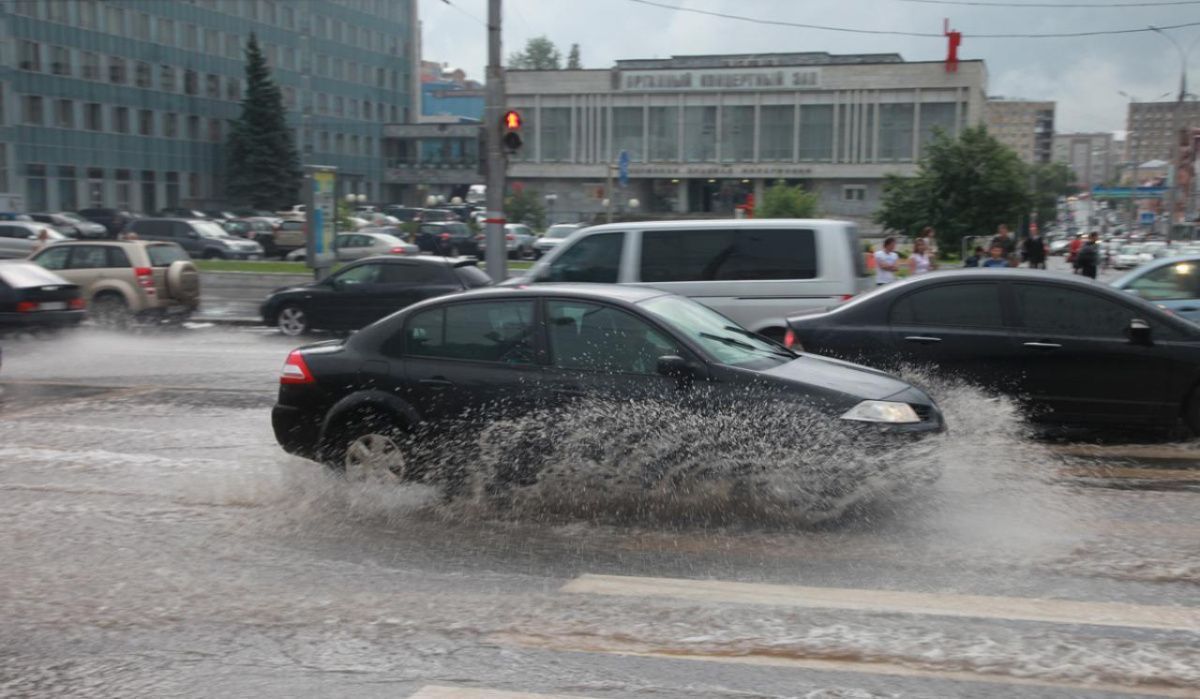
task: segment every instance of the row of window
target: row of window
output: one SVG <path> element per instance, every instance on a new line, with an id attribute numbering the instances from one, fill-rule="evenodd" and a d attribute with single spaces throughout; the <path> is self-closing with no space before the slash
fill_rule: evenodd
<path id="1" fill-rule="evenodd" d="M 178 30 L 182 32 L 182 46 L 189 50 L 199 50 L 202 29 L 195 24 L 178 22 L 173 19 L 94 0 L 16 0 L 13 10 L 16 14 L 145 41 L 153 41 L 168 46 L 180 45 Z M 399 54 L 404 46 L 385 32 L 318 14 L 312 16 L 312 30 L 315 37 L 381 53 Z M 204 0 L 200 3 L 215 11 L 223 11 L 252 21 L 279 26 L 291 32 L 301 28 L 297 20 L 296 3 L 291 0 L 224 0 L 219 4 L 214 0 Z M 204 50 L 216 56 L 223 45 L 227 58 L 239 58 L 238 37 L 229 34 L 222 45 L 213 29 L 204 29 Z M 378 0 L 380 10 L 389 10 L 397 20 L 402 18 L 393 8 L 394 3 Z M 144 3 L 144 9 L 152 9 L 152 4 Z M 383 16 L 383 12 L 371 13 Z"/>
<path id="2" fill-rule="evenodd" d="M 135 187 L 140 187 L 142 210 L 155 211 L 159 209 L 158 185 L 160 181 L 164 184 L 165 200 L 161 206 L 179 206 L 185 176 L 191 198 L 202 198 L 201 185 L 202 179 L 200 173 L 161 172 L 150 170 L 136 171 L 128 169 L 113 169 L 115 199 L 111 200 L 105 196 L 105 178 L 110 172 L 98 167 L 52 166 L 35 163 L 25 165 L 27 208 L 32 211 L 50 211 L 49 190 L 49 177 L 54 175 L 57 196 L 56 209 L 66 211 L 90 207 L 103 207 L 114 201 L 117 209 L 132 210 Z M 82 202 L 79 197 L 78 183 L 81 176 L 85 184 L 86 193 Z M 218 191 L 220 184 L 213 182 L 213 191 Z"/>

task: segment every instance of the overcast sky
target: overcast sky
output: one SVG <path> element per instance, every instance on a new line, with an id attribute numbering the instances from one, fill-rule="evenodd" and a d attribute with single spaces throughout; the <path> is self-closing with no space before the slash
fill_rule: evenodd
<path id="1" fill-rule="evenodd" d="M 856 28 L 940 33 L 944 16 L 964 35 L 959 59 L 984 59 L 989 73 L 988 94 L 1057 101 L 1057 131 L 1118 131 L 1124 129 L 1127 100 L 1118 94 L 1121 90 L 1146 102 L 1178 89 L 1180 64 L 1178 52 L 1164 37 L 1151 33 L 1064 39 L 991 39 L 972 37 L 972 33 L 1047 33 L 1121 29 L 1200 22 L 1200 3 L 1160 7 L 1070 9 L 956 6 L 916 3 L 904 0 L 658 0 L 666 4 L 758 18 Z M 854 34 L 787 27 L 772 27 L 657 8 L 622 0 L 504 0 L 504 54 L 520 49 L 531 36 L 547 35 L 566 53 L 571 43 L 580 43 L 584 68 L 608 68 L 618 59 L 665 57 L 673 55 L 806 51 L 838 53 L 896 52 L 911 61 L 944 59 L 946 39 Z M 423 30 L 423 58 L 462 67 L 472 77 L 483 81 L 486 58 L 486 29 L 474 19 L 485 20 L 488 0 L 419 0 Z M 1190 90 L 1200 91 L 1200 25 L 1169 32 L 1190 52 Z M 1140 0 L 1041 0 L 1063 4 L 1110 4 Z M 1010 0 L 1027 4 L 1038 0 Z"/>

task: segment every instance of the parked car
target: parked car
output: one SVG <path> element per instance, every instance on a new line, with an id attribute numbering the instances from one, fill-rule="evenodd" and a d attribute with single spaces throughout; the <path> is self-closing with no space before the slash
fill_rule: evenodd
<path id="1" fill-rule="evenodd" d="M 38 238 L 44 231 L 48 245 L 70 238 L 51 227 L 44 224 L 24 221 L 0 222 L 0 258 L 23 258 L 28 256 L 33 252 L 44 245 Z"/>
<path id="2" fill-rule="evenodd" d="M 263 247 L 256 242 L 232 236 L 215 222 L 203 220 L 156 218 L 132 220 L 125 232 L 136 234 L 138 239 L 163 241 L 177 243 L 195 259 L 261 259 L 264 254 Z"/>
<path id="3" fill-rule="evenodd" d="M 306 205 L 295 205 L 287 209 L 276 212 L 276 215 L 284 219 L 300 220 L 304 220 L 306 216 Z"/>
<path id="4" fill-rule="evenodd" d="M 425 210 L 420 208 L 397 206 L 396 205 L 384 207 L 383 213 L 393 217 L 403 223 L 420 217 Z"/>
<path id="5" fill-rule="evenodd" d="M 276 227 L 284 220 L 273 212 L 249 208 L 240 208 L 232 211 L 236 217 L 243 219 L 262 219 L 266 220 Z"/>
<path id="6" fill-rule="evenodd" d="M 351 330 L 361 328 L 402 308 L 425 299 L 490 284 L 490 278 L 476 267 L 474 260 L 421 256 L 387 256 L 368 258 L 348 265 L 326 279 L 297 286 L 277 289 L 263 303 L 260 310 L 265 325 L 278 327 L 284 335 L 297 336 L 314 329 Z"/>
<path id="7" fill-rule="evenodd" d="M 902 363 L 934 366 L 941 375 L 961 377 L 984 388 L 1014 397 L 1026 406 L 1033 420 L 1066 424 L 1174 427 L 1181 421 L 1200 434 L 1200 327 L 1129 294 L 1085 278 L 1025 270 L 983 270 L 936 273 L 890 284 L 828 312 L 791 318 L 788 340 L 793 347 L 860 362 L 883 369 Z"/>
<path id="8" fill-rule="evenodd" d="M 1132 244 L 1134 245 L 1125 245 L 1120 248 L 1113 259 L 1112 266 L 1116 269 L 1132 269 L 1144 263 L 1152 260 L 1153 256 L 1146 252 L 1145 253 L 1142 245 Z"/>
<path id="9" fill-rule="evenodd" d="M 549 227 L 544 234 L 536 239 L 533 244 L 534 253 L 538 258 L 554 249 L 576 231 L 587 226 L 583 223 L 567 223 L 563 224 L 556 224 Z"/>
<path id="10" fill-rule="evenodd" d="M 273 240 L 275 229 L 266 219 L 232 219 L 222 221 L 218 224 L 229 234 L 259 242 L 266 251 L 267 247 L 266 243 Z"/>
<path id="11" fill-rule="evenodd" d="M 0 212 L 0 221 L 13 221 L 32 222 L 33 218 L 29 214 L 14 212 Z"/>
<path id="12" fill-rule="evenodd" d="M 1158 260 L 1141 267 L 1112 282 L 1113 287 L 1136 295 L 1154 304 L 1191 321 L 1200 322 L 1200 253 L 1194 253 L 1190 255 Z"/>
<path id="13" fill-rule="evenodd" d="M 129 241 L 71 241 L 54 245 L 40 251 L 31 258 L 32 262 L 79 286 L 91 317 L 99 324 L 114 327 L 123 327 L 132 322 L 182 322 L 196 311 L 200 296 L 200 274 L 183 248 L 173 242 Z"/>
<path id="14" fill-rule="evenodd" d="M 363 229 L 356 232 L 338 234 L 334 241 L 337 261 L 352 261 L 376 255 L 402 255 L 415 256 L 420 254 L 419 248 L 415 245 L 404 241 L 394 235 L 382 231 L 395 229 Z M 285 258 L 290 261 L 299 261 L 308 259 L 305 247 L 290 252 Z"/>
<path id="15" fill-rule="evenodd" d="M 629 401 L 707 402 L 712 396 L 758 402 L 767 397 L 799 403 L 866 430 L 923 434 L 943 430 L 942 413 L 926 394 L 896 377 L 847 363 L 795 353 L 739 327 L 730 320 L 686 298 L 644 288 L 570 284 L 549 286 L 484 289 L 416 304 L 351 336 L 347 341 L 299 348 L 287 357 L 272 421 L 277 441 L 288 452 L 324 462 L 334 470 L 376 467 L 404 479 L 421 478 L 420 463 L 405 460 L 410 438 L 461 437 L 463 419 L 485 423 L 538 409 L 551 409 L 578 398 Z M 537 476 L 527 472 L 517 476 L 522 484 Z M 532 467 L 514 463 L 515 473 Z M 805 446 L 797 435 L 797 449 Z"/>
<path id="16" fill-rule="evenodd" d="M 269 239 L 261 236 L 257 239 L 263 246 L 265 256 L 284 258 L 293 251 L 305 249 L 307 245 L 307 223 L 303 220 L 292 220 L 284 219 L 274 229 Z"/>
<path id="17" fill-rule="evenodd" d="M 415 236 L 415 241 L 420 250 L 443 256 L 478 255 L 479 250 L 475 238 L 466 224 L 458 222 L 422 222 Z"/>
<path id="18" fill-rule="evenodd" d="M 57 213 L 33 213 L 28 215 L 35 222 L 50 224 L 61 233 L 68 237 L 73 238 L 100 239 L 106 237 L 106 230 L 102 225 L 89 221 L 69 212 L 61 212 Z"/>
<path id="19" fill-rule="evenodd" d="M 509 259 L 529 259 L 534 257 L 534 246 L 538 236 L 527 226 L 523 224 L 511 224 L 505 224 L 505 238 L 507 255 Z M 480 256 L 486 253 L 486 229 L 475 236 Z"/>
<path id="20" fill-rule="evenodd" d="M 196 220 L 208 220 L 209 218 L 204 212 L 197 210 L 184 207 L 170 207 L 162 209 L 158 212 L 157 217 L 164 218 L 180 218 Z"/>
<path id="21" fill-rule="evenodd" d="M 128 223 L 137 217 L 127 211 L 109 208 L 88 208 L 77 211 L 81 217 L 104 226 L 108 237 L 114 238 L 125 228 Z"/>
<path id="22" fill-rule="evenodd" d="M 422 222 L 462 222 L 459 218 L 453 211 L 442 209 L 421 209 L 421 218 Z M 385 213 L 391 214 L 391 212 L 385 210 Z"/>
<path id="23" fill-rule="evenodd" d="M 229 221 L 238 219 L 240 217 L 232 212 L 227 210 L 215 209 L 201 211 L 208 219 L 220 222 L 223 221 Z"/>
<path id="24" fill-rule="evenodd" d="M 84 303 L 78 286 L 61 277 L 34 264 L 24 261 L 0 262 L 0 332 L 7 330 L 53 328 L 78 325 L 85 316 Z"/>
<path id="25" fill-rule="evenodd" d="M 783 219 L 621 223 L 590 227 L 574 235 L 544 257 L 524 275 L 505 283 L 524 284 L 547 282 L 596 282 L 646 285 L 693 298 L 754 331 L 782 340 L 789 316 L 808 308 L 821 308 L 843 301 L 876 285 L 867 268 L 855 224 L 844 221 Z"/>

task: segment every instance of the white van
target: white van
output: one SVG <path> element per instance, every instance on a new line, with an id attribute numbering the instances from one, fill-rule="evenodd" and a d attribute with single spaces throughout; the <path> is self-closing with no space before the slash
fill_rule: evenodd
<path id="1" fill-rule="evenodd" d="M 782 339 L 788 317 L 806 309 L 834 305 L 875 286 L 866 266 L 856 226 L 846 221 L 807 219 L 725 219 L 608 224 L 579 230 L 541 259 L 518 283 L 561 282 L 589 282 L 635 284 L 650 286 L 694 299 L 722 313 L 751 330 Z"/>

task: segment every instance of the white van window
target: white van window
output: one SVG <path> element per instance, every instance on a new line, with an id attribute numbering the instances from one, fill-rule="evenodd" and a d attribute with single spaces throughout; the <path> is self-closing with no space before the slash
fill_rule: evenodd
<path id="1" fill-rule="evenodd" d="M 650 230 L 643 233 L 640 278 L 642 282 L 711 281 L 721 280 L 787 280 L 816 278 L 817 267 L 814 231 L 809 229 L 744 229 L 740 230 Z"/>
<path id="2" fill-rule="evenodd" d="M 625 236 L 623 232 L 592 234 L 579 240 L 552 261 L 550 265 L 538 276 L 537 281 L 548 282 L 576 282 L 617 283 L 619 276 L 621 254 Z"/>

